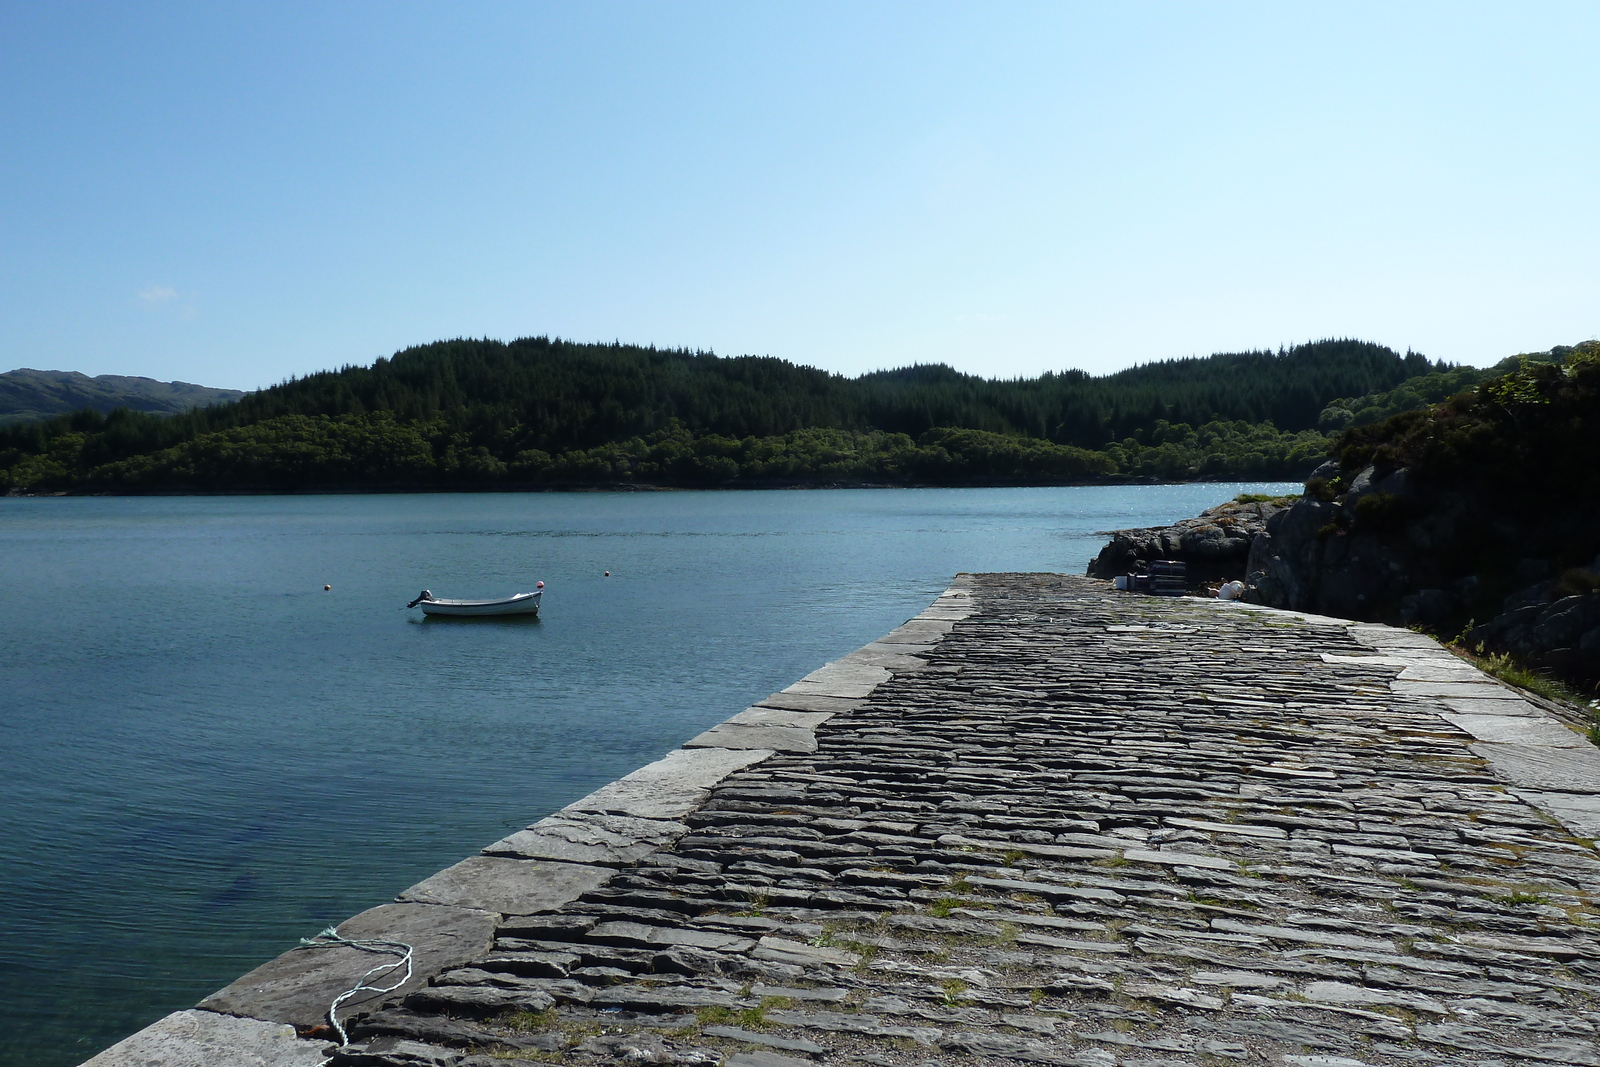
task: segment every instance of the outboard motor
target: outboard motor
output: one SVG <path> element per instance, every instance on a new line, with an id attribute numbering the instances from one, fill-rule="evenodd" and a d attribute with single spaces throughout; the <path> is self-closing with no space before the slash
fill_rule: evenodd
<path id="1" fill-rule="evenodd" d="M 421 591 L 418 597 L 406 605 L 407 609 L 415 607 L 424 600 L 432 600 L 432 593 L 425 589 Z"/>

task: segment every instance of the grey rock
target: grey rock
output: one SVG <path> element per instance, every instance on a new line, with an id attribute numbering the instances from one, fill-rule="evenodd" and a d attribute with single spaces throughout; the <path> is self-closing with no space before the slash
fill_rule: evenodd
<path id="1" fill-rule="evenodd" d="M 525 915 L 554 910 L 603 885 L 615 872 L 609 868 L 531 859 L 474 856 L 435 874 L 400 894 L 399 901 L 464 907 L 507 914 Z"/>
<path id="2" fill-rule="evenodd" d="M 1345 1051 L 1353 1044 L 1352 1035 L 1347 1031 L 1330 1027 L 1270 1018 L 1225 1017 L 1217 1020 L 1215 1026 L 1218 1031 L 1242 1037 L 1262 1039 L 1315 1048 Z"/>
<path id="3" fill-rule="evenodd" d="M 199 1010 L 189 1009 L 173 1013 L 126 1038 L 86 1061 L 82 1067 L 147 1067 L 156 1063 L 164 1067 L 259 1067 L 263 1064 L 285 1067 L 319 1067 L 326 1059 L 327 1042 L 299 1039 L 293 1026 Z"/>
<path id="4" fill-rule="evenodd" d="M 1563 748 L 1583 748 L 1589 743 L 1580 735 L 1549 716 L 1538 714 L 1503 715 L 1465 714 L 1450 712 L 1442 717 L 1476 739 L 1487 743 Z"/>
<path id="5" fill-rule="evenodd" d="M 586 934 L 586 940 L 596 943 L 626 946 L 685 946 L 724 952 L 745 952 L 756 943 L 751 939 L 708 930 L 665 927 L 629 922 L 608 922 L 597 925 Z"/>
<path id="6" fill-rule="evenodd" d="M 338 1050 L 330 1061 L 330 1067 L 458 1067 L 466 1058 L 466 1052 L 396 1036 L 383 1036 L 372 1039 L 363 1045 L 352 1045 Z"/>
<path id="7" fill-rule="evenodd" d="M 1478 743 L 1470 746 L 1473 752 L 1491 763 L 1499 775 L 1517 787 L 1563 792 L 1592 794 L 1600 792 L 1600 750 L 1590 746 L 1570 749 L 1528 745 Z"/>
<path id="8" fill-rule="evenodd" d="M 756 1050 L 737 1053 L 724 1060 L 724 1067 L 811 1067 L 811 1061 L 763 1051 Z"/>
<path id="9" fill-rule="evenodd" d="M 397 958 L 345 946 L 296 948 L 255 969 L 201 1002 L 200 1008 L 308 1029 L 324 1022 L 333 999 L 354 986 L 374 964 Z M 480 910 L 401 902 L 371 909 L 341 923 L 337 932 L 346 939 L 380 939 L 407 943 L 415 948 L 411 980 L 391 994 L 364 993 L 348 999 L 340 1009 L 343 1017 L 398 999 L 426 983 L 428 977 L 486 954 L 493 937 L 497 916 Z M 367 984 L 389 984 L 384 975 L 376 975 Z"/>
<path id="10" fill-rule="evenodd" d="M 758 1003 L 729 992 L 685 986 L 661 986 L 619 985 L 594 993 L 588 1004 L 595 1008 L 616 1008 L 627 1011 L 662 1014 L 705 1007 L 736 1009 L 754 1007 Z"/>
<path id="11" fill-rule="evenodd" d="M 884 668 L 868 664 L 847 663 L 835 661 L 813 672 L 800 681 L 784 690 L 785 693 L 828 696 L 842 698 L 865 698 L 879 685 L 891 677 L 891 672 Z"/>
<path id="12" fill-rule="evenodd" d="M 1169 527 L 1116 531 L 1087 569 L 1087 576 L 1106 580 L 1133 571 L 1136 567 L 1162 558 L 1185 561 L 1191 585 L 1245 578 L 1251 544 L 1266 531 L 1268 521 L 1283 508 L 1276 505 L 1229 502 L 1207 510 L 1200 517 L 1183 520 Z"/>
<path id="13" fill-rule="evenodd" d="M 777 724 L 752 724 L 730 721 L 711 728 L 684 744 L 689 749 L 708 747 L 741 750 L 763 750 L 771 752 L 809 753 L 817 750 L 816 734 L 813 729 Z"/>
<path id="14" fill-rule="evenodd" d="M 812 694 L 792 693 L 785 691 L 768 696 L 757 703 L 756 707 L 819 713 L 830 713 L 834 714 L 852 711 L 863 703 L 863 698 L 843 698 Z"/>
<path id="15" fill-rule="evenodd" d="M 938 1039 L 939 1047 L 945 1051 L 968 1055 L 1014 1059 L 1026 1062 L 1053 1064 L 1069 1064 L 1075 1061 L 1074 1053 L 1049 1042 L 1004 1034 L 973 1032 L 957 1032 L 944 1035 Z"/>
<path id="16" fill-rule="evenodd" d="M 771 936 L 761 938 L 752 954 L 754 958 L 798 965 L 804 967 L 822 965 L 834 967 L 853 967 L 862 961 L 859 954 L 841 949 L 811 945 Z"/>
<path id="17" fill-rule="evenodd" d="M 1575 837 L 1600 838 L 1600 796 L 1584 793 L 1555 792 L 1533 789 L 1518 788 L 1513 790 L 1516 795 L 1558 819 Z"/>
<path id="18" fill-rule="evenodd" d="M 754 1032 L 731 1026 L 711 1026 L 703 1029 L 702 1033 L 707 1036 L 723 1038 L 761 1045 L 785 1051 L 801 1052 L 813 1056 L 820 1056 L 827 1051 L 824 1047 L 808 1040 L 795 1038 L 785 1038 L 774 1035 Z"/>
<path id="19" fill-rule="evenodd" d="M 737 751 L 703 748 L 694 750 L 677 750 L 593 792 L 568 806 L 567 811 L 617 815 L 656 820 L 678 820 L 700 806 L 711 788 L 732 774 L 761 762 L 771 754 L 748 748 Z"/>
<path id="20" fill-rule="evenodd" d="M 1566 1064 L 1594 1065 L 1600 1062 L 1593 1041 L 1579 1038 L 1558 1038 L 1542 1040 L 1529 1036 L 1508 1039 L 1491 1028 L 1470 1025 L 1454 1020 L 1444 1020 L 1439 1022 L 1418 1024 L 1415 1035 L 1421 1041 L 1469 1051 Z"/>
<path id="21" fill-rule="evenodd" d="M 1425 995 L 1390 989 L 1372 989 L 1336 981 L 1318 981 L 1307 983 L 1302 990 L 1303 996 L 1309 1001 L 1328 1004 L 1349 1005 L 1375 1005 L 1430 1012 L 1439 1015 L 1448 1014 L 1445 1005 L 1436 999 Z"/>
<path id="22" fill-rule="evenodd" d="M 502 986 L 440 985 L 418 990 L 406 996 L 402 1004 L 409 1010 L 422 1013 L 444 1014 L 469 1018 L 485 1018 L 516 1010 L 542 1011 L 556 1003 L 557 999 L 546 989 L 524 988 L 510 988 Z"/>
<path id="23" fill-rule="evenodd" d="M 510 855 L 528 858 L 614 866 L 630 865 L 685 834 L 689 827 L 677 822 L 578 812 L 567 814 L 558 813 L 487 847 L 484 852 L 491 855 Z"/>
<path id="24" fill-rule="evenodd" d="M 848 990 L 838 987 L 801 988 L 769 985 L 756 982 L 752 987 L 752 995 L 759 997 L 781 997 L 786 999 L 838 1003 L 844 1001 L 848 995 Z"/>

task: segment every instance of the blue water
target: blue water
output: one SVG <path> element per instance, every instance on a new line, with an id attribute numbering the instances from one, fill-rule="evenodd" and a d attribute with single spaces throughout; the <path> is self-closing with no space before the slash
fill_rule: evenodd
<path id="1" fill-rule="evenodd" d="M 1084 488 L 272 497 L 0 499 L 0 902 L 0 1065 L 73 1065 L 121 1037 L 229 982 L 243 971 L 639 765 L 917 613 L 961 570 L 1082 570 L 1111 528 L 1169 523 L 1245 491 L 1289 491 L 1290 486 L 1199 485 Z M 526 590 L 548 582 L 539 621 L 430 622 L 400 607 L 425 586 L 441 596 L 491 596 Z"/>

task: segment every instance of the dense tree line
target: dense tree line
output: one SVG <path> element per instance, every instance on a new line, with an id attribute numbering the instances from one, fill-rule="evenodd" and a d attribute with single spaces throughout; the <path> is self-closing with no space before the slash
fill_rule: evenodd
<path id="1" fill-rule="evenodd" d="M 1152 363 L 1099 378 L 1076 371 L 1008 381 L 982 379 L 939 366 L 918 366 L 852 379 L 775 359 L 532 338 L 515 341 L 455 340 L 411 348 L 367 367 L 352 366 L 291 380 L 241 399 L 163 418 L 120 409 L 105 415 L 90 411 L 0 429 L 0 488 L 112 490 L 529 485 L 578 482 L 1066 482 L 1108 478 L 1297 477 L 1314 467 L 1326 442 L 1315 426 L 1335 399 L 1381 392 L 1449 368 L 1362 341 L 1325 341 L 1289 349 Z"/>

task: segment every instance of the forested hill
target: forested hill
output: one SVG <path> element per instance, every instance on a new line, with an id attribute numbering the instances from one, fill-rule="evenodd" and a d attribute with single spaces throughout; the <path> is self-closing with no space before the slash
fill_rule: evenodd
<path id="1" fill-rule="evenodd" d="M 88 376 L 76 371 L 45 371 L 23 368 L 0 374 L 0 423 L 30 420 L 86 409 L 107 413 L 118 407 L 154 413 L 180 413 L 196 406 L 231 401 L 245 394 L 241 390 L 211 388 L 178 381 L 164 382 L 148 378 L 111 375 Z"/>
<path id="2" fill-rule="evenodd" d="M 88 413 L 0 431 L 0 470 L 12 489 L 282 488 L 518 484 L 553 481 L 867 480 L 872 481 L 1055 481 L 1131 477 L 1294 477 L 1315 464 L 1325 439 L 1314 429 L 1325 406 L 1336 399 L 1368 396 L 1446 367 L 1358 340 L 1323 341 L 1290 349 L 1163 361 L 1096 378 L 1078 371 L 1007 381 L 987 380 L 939 366 L 918 366 L 851 379 L 776 359 L 532 338 L 515 341 L 455 340 L 414 347 L 371 365 L 313 374 L 222 404 L 163 419 L 119 411 L 109 418 Z"/>
<path id="3" fill-rule="evenodd" d="M 1164 420 L 1198 425 L 1212 420 L 1270 422 L 1286 432 L 1313 428 L 1323 407 L 1334 398 L 1378 393 L 1434 369 L 1424 357 L 1357 341 L 1325 341 L 1274 353 L 1229 354 L 1148 364 L 1096 379 L 1077 371 L 1009 381 L 986 380 L 934 365 L 870 374 L 854 380 L 769 357 L 736 357 L 619 345 L 588 345 L 536 337 L 512 342 L 456 340 L 415 347 L 366 367 L 348 367 L 287 382 L 206 414 L 209 428 L 244 425 L 280 415 L 340 415 L 389 410 L 405 421 L 439 416 L 502 428 L 518 425 L 533 447 L 585 447 L 662 429 L 674 418 L 692 432 L 757 438 L 811 428 L 904 433 L 914 437 L 934 427 L 957 427 L 1031 436 L 1092 449 Z"/>

